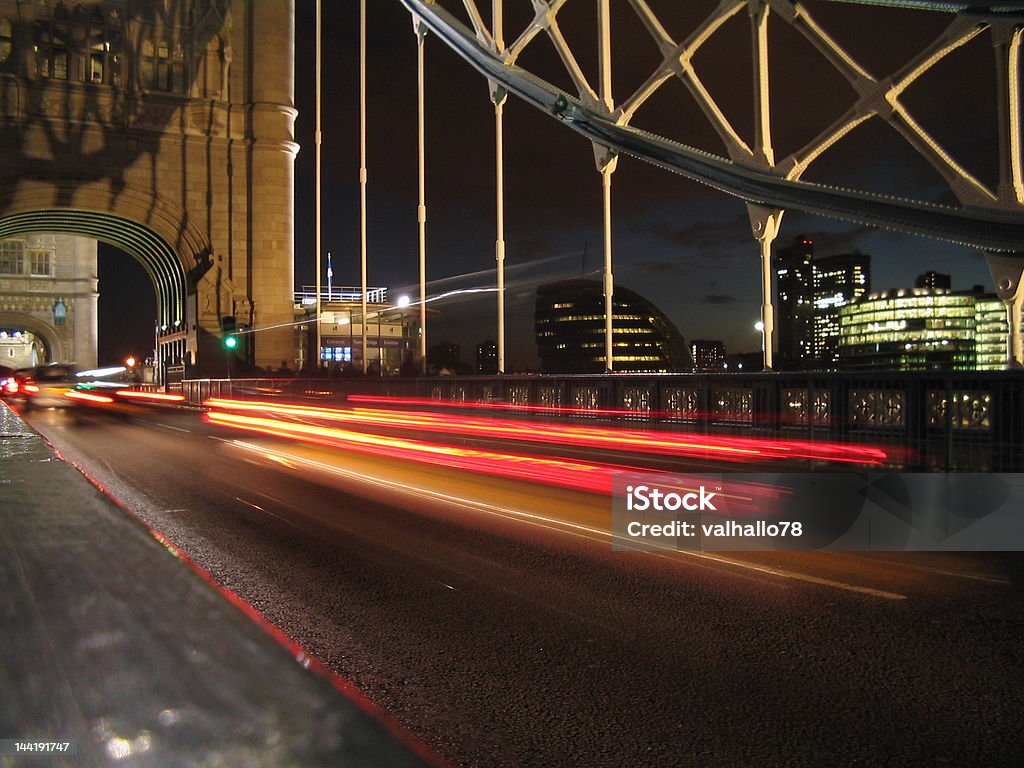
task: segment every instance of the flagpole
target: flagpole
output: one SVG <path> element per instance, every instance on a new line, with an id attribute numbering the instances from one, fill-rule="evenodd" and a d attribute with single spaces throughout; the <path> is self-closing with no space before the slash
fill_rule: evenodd
<path id="1" fill-rule="evenodd" d="M 333 290 L 332 286 L 333 280 L 333 269 L 331 252 L 327 252 L 327 267 L 328 289 L 328 301 L 333 301 Z"/>

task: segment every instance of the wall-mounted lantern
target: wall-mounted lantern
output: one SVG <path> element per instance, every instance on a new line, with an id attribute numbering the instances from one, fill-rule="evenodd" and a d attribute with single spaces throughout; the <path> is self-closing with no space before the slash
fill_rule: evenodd
<path id="1" fill-rule="evenodd" d="M 54 319 L 54 324 L 57 326 L 63 326 L 66 322 L 68 309 L 66 304 L 62 297 L 58 297 L 54 303 L 52 310 Z"/>

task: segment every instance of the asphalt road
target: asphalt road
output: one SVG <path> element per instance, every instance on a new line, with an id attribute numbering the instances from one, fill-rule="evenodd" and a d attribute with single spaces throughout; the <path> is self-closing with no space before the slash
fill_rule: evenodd
<path id="1" fill-rule="evenodd" d="M 996 556 L 779 553 L 735 556 L 615 552 L 601 529 L 605 500 L 584 493 L 457 473 L 235 433 L 202 423 L 196 415 L 169 413 L 127 421 L 88 418 L 76 423 L 64 412 L 31 414 L 30 422 L 138 515 L 457 766 L 992 766 L 1024 764 L 1024 599 L 1007 585 Z"/>

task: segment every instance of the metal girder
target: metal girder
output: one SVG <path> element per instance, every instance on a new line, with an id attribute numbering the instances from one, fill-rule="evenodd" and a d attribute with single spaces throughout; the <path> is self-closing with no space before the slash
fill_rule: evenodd
<path id="1" fill-rule="evenodd" d="M 934 0 L 822 0 L 826 2 L 849 4 L 856 4 L 904 8 L 918 10 L 926 10 L 951 13 L 971 13 L 987 15 L 1002 14 L 1009 16 L 1024 14 L 1024 3 L 1014 2 L 981 3 L 959 2 L 945 2 Z"/>
<path id="2" fill-rule="evenodd" d="M 701 97 L 699 81 L 688 64 L 696 49 L 727 17 L 749 3 L 739 0 L 723 0 L 705 23 L 683 46 L 672 41 L 643 0 L 629 0 L 666 58 L 662 66 L 635 95 L 611 112 L 581 76 L 572 78 L 580 94 L 569 94 L 514 64 L 517 57 L 533 37 L 545 30 L 559 48 L 551 27 L 564 0 L 533 0 L 536 16 L 510 49 L 500 54 L 480 42 L 480 36 L 431 0 L 401 0 L 404 6 L 483 75 L 597 143 L 651 162 L 766 209 L 794 209 L 872 226 L 924 235 L 989 251 L 1020 252 L 1024 243 L 1024 214 L 1015 198 L 1014 170 L 1007 160 L 1009 183 L 1003 184 L 999 198 L 967 174 L 911 117 L 898 101 L 901 91 L 935 62 L 973 36 L 965 23 L 955 18 L 944 36 L 891 77 L 877 80 L 865 71 L 814 24 L 801 4 L 787 0 L 764 0 L 759 5 L 776 10 L 802 32 L 851 82 L 862 98 L 848 113 L 801 151 L 775 165 L 771 159 L 767 122 L 759 130 L 753 150 L 742 142 L 706 93 Z M 966 206 L 959 208 L 800 181 L 798 177 L 811 161 L 860 123 L 876 114 L 887 120 L 941 173 Z M 674 75 L 681 76 L 723 138 L 731 159 L 708 153 L 627 125 L 637 107 L 663 82 Z M 1024 12 L 1024 4 L 979 6 L 962 3 L 916 2 L 874 3 L 956 13 L 968 12 L 974 21 L 986 12 L 1005 20 Z M 1012 149 L 1020 146 L 1019 138 L 1009 135 L 1019 122 L 1017 99 L 1010 98 L 1004 143 Z M 766 55 L 762 21 L 754 17 L 755 52 Z M 1017 57 L 1019 36 L 1009 48 Z M 768 119 L 766 100 L 760 115 Z M 565 62 L 571 51 L 558 51 Z"/>

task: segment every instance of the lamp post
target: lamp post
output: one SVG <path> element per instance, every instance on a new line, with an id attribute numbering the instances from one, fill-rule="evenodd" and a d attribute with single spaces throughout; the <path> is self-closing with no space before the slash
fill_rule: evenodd
<path id="1" fill-rule="evenodd" d="M 417 18 L 413 21 L 417 44 L 417 83 L 418 105 L 417 115 L 418 137 L 418 213 L 419 243 L 420 341 L 421 369 L 422 374 L 427 374 L 426 333 L 426 277 L 425 273 L 426 233 L 425 168 L 425 145 L 424 44 L 427 31 L 424 24 Z"/>
<path id="2" fill-rule="evenodd" d="M 505 250 L 504 227 L 504 153 L 503 130 L 503 109 L 507 96 L 504 88 L 492 82 L 490 86 L 492 100 L 495 110 L 496 178 L 496 243 L 495 248 L 496 270 L 498 338 L 497 343 L 497 372 L 502 375 L 505 371 Z M 492 20 L 494 48 L 499 54 L 504 50 L 503 27 L 503 11 L 502 0 L 494 0 L 492 7 Z"/>

